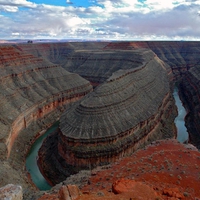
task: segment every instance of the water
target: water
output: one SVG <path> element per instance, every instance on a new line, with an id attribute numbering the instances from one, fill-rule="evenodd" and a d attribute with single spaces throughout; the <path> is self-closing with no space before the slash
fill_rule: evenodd
<path id="1" fill-rule="evenodd" d="M 186 111 L 184 107 L 183 106 L 178 94 L 178 89 L 176 86 L 174 89 L 173 95 L 175 99 L 175 103 L 177 107 L 178 111 L 178 116 L 176 117 L 174 122 L 175 122 L 177 129 L 177 140 L 182 143 L 186 141 L 188 141 L 188 134 L 187 130 L 185 126 L 185 122 L 184 119 L 186 115 Z"/>
<path id="2" fill-rule="evenodd" d="M 46 181 L 43 176 L 40 172 L 38 167 L 37 162 L 38 151 L 41 146 L 43 141 L 47 135 L 53 132 L 58 126 L 58 122 L 56 122 L 53 126 L 48 129 L 45 134 L 38 138 L 32 146 L 28 155 L 26 159 L 26 167 L 29 172 L 31 176 L 32 180 L 37 187 L 41 190 L 49 190 L 51 187 Z M 175 97 L 175 102 L 178 109 L 178 115 L 175 119 L 175 123 L 177 128 L 177 140 L 182 143 L 188 140 L 188 133 L 186 128 L 184 119 L 186 114 L 186 111 L 184 107 L 183 106 L 178 94 L 178 89 L 176 86 L 173 93 L 174 99 Z"/>
<path id="3" fill-rule="evenodd" d="M 38 138 L 32 146 L 26 159 L 26 168 L 29 172 L 31 176 L 31 178 L 35 185 L 41 190 L 49 190 L 51 187 L 47 182 L 43 176 L 40 172 L 39 167 L 38 169 L 37 161 L 38 151 L 41 146 L 43 141 L 46 137 L 46 136 L 54 131 L 58 126 L 58 122 L 57 122 L 47 130 L 43 135 Z"/>

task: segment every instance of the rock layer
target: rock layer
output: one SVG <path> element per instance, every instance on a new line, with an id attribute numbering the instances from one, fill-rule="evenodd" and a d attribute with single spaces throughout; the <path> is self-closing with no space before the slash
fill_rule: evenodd
<path id="1" fill-rule="evenodd" d="M 159 58 L 169 65 L 172 70 L 175 77 L 175 78 L 179 78 L 188 70 L 192 67 L 198 65 L 198 64 L 200 60 L 199 56 L 198 56 L 200 52 L 200 42 L 196 42 L 174 41 L 148 41 L 143 42 L 139 41 L 140 42 L 115 42 L 107 44 L 104 48 L 105 49 L 114 49 L 112 50 L 121 49 L 125 49 L 144 48 L 151 49 Z"/>
<path id="2" fill-rule="evenodd" d="M 200 114 L 199 116 L 200 110 L 200 66 L 196 66 L 196 67 L 191 68 L 185 75 L 180 84 L 180 93 L 183 101 L 188 113 L 185 118 L 186 124 L 190 138 L 190 142 L 194 144 L 199 150 L 200 148 L 200 123 L 199 125 L 200 118 Z"/>
<path id="3" fill-rule="evenodd" d="M 43 172 L 50 182 L 57 183 L 64 179 L 68 175 L 84 168 L 88 169 L 98 165 L 106 164 L 114 161 L 127 154 L 129 154 L 148 141 L 157 138 L 165 138 L 174 136 L 173 122 L 175 115 L 174 102 L 170 92 L 169 81 L 164 63 L 149 50 L 136 50 L 130 52 L 144 61 L 136 66 L 129 70 L 120 70 L 116 72 L 103 84 L 99 86 L 91 93 L 65 111 L 60 120 L 60 128 L 57 133 L 46 140 L 39 154 L 39 164 Z M 52 149 L 52 140 L 58 142 Z M 54 166 L 48 166 L 53 162 Z M 48 157 L 50 154 L 55 156 Z"/>
<path id="4" fill-rule="evenodd" d="M 26 129 L 30 125 L 32 121 L 36 121 L 43 118 L 52 111 L 62 109 L 62 106 L 67 103 L 78 99 L 92 90 L 90 83 L 86 81 L 82 78 L 75 74 L 71 74 L 63 69 L 58 65 L 53 64 L 40 58 L 35 57 L 31 54 L 27 54 L 11 46 L 4 46 L 0 48 L 0 66 L 1 70 L 0 79 L 0 100 L 1 98 L 0 107 L 0 129 L 2 130 L 0 141 L 4 143 L 0 145 L 6 145 L 7 151 L 7 155 L 9 156 L 12 146 L 17 136 L 22 129 Z"/>

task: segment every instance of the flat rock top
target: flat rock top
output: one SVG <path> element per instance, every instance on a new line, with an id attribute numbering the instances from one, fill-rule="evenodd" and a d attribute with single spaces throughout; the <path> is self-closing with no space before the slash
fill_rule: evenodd
<path id="1" fill-rule="evenodd" d="M 165 68 L 158 58 L 154 56 L 151 51 L 144 51 L 136 52 L 137 57 L 146 58 L 146 62 L 144 62 L 136 68 L 128 70 L 121 70 L 115 74 L 103 84 L 98 86 L 93 92 L 89 94 L 80 101 L 65 111 L 60 120 L 60 128 L 63 134 L 70 138 L 77 139 L 92 139 L 115 136 L 132 128 L 142 121 L 147 119 L 157 112 L 158 108 L 161 104 L 165 96 L 169 91 L 169 84 Z M 135 54 L 133 50 L 131 54 Z"/>
<path id="2" fill-rule="evenodd" d="M 82 188 L 82 191 L 89 191 L 92 193 L 97 193 L 101 190 L 110 191 L 113 183 L 123 178 L 136 181 L 151 186 L 158 195 L 160 195 L 160 199 L 169 199 L 173 198 L 182 199 L 190 199 L 200 198 L 199 181 L 200 154 L 194 146 L 181 144 L 175 140 L 163 140 L 154 142 L 145 149 L 139 150 L 129 157 L 124 158 L 108 167 L 101 170 L 99 169 L 93 171 L 89 181 L 90 185 L 89 184 Z M 107 199 L 105 195 L 103 199 Z"/>
<path id="3" fill-rule="evenodd" d="M 145 200 L 154 199 L 161 199 L 165 200 L 174 199 L 184 199 L 188 200 L 200 198 L 199 181 L 200 154 L 194 146 L 181 144 L 176 140 L 160 140 L 162 141 L 157 141 L 148 146 L 144 149 L 139 150 L 132 155 L 110 165 L 97 168 L 91 171 L 92 176 L 89 177 L 88 184 L 82 185 L 82 190 L 81 188 L 82 195 L 77 198 L 77 200 L 110 200 L 114 199 L 118 200 L 127 199 L 141 199 Z M 40 198 L 40 200 L 48 199 L 51 200 L 59 200 L 59 192 L 55 190 L 54 194 L 47 194 Z"/>

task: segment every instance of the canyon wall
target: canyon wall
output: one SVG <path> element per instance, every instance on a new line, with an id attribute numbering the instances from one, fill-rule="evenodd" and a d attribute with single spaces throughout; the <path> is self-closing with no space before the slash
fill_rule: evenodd
<path id="1" fill-rule="evenodd" d="M 103 165 L 113 162 L 126 155 L 130 154 L 141 146 L 155 139 L 170 138 L 175 136 L 175 128 L 173 122 L 176 114 L 176 110 L 170 89 L 166 66 L 152 51 L 144 49 L 139 49 L 128 51 L 120 51 L 119 54 L 125 54 L 125 59 L 127 55 L 131 55 L 139 62 L 133 62 L 132 69 L 123 69 L 123 65 L 121 65 L 122 69 L 115 72 L 105 83 L 100 85 L 92 92 L 66 110 L 61 117 L 59 128 L 55 133 L 46 139 L 39 153 L 39 165 L 41 170 L 49 182 L 55 184 L 60 182 L 66 179 L 66 177 L 82 169 L 90 169 L 98 165 Z M 112 50 L 110 53 L 115 54 Z M 98 54 L 102 56 L 100 51 Z"/>
<path id="2" fill-rule="evenodd" d="M 1 140 L 6 146 L 7 152 L 7 156 L 9 156 L 13 144 L 18 134 L 22 129 L 26 129 L 32 121 L 35 121 L 43 117 L 52 111 L 57 109 L 61 109 L 62 105 L 78 99 L 92 90 L 90 83 L 86 81 L 78 75 L 67 72 L 58 65 L 53 64 L 40 58 L 34 57 L 33 55 L 25 53 L 11 46 L 5 46 L 0 48 L 0 66 L 1 70 L 0 79 L 0 97 L 1 101 L 0 110 L 0 128 L 2 132 L 1 136 Z"/>
<path id="3" fill-rule="evenodd" d="M 180 84 L 180 90 L 181 98 L 186 108 L 188 113 L 187 114 L 185 120 L 187 128 L 190 138 L 190 142 L 194 144 L 199 150 L 200 148 L 200 122 L 199 124 L 200 118 L 200 88 L 200 65 L 192 68 L 186 73 Z"/>
<path id="4" fill-rule="evenodd" d="M 186 71 L 192 67 L 197 65 L 200 61 L 199 55 L 200 51 L 200 42 L 171 41 L 146 41 L 144 42 L 138 41 L 136 42 L 82 42 L 60 43 L 32 44 L 30 47 L 30 44 L 16 45 L 16 47 L 30 54 L 32 54 L 37 57 L 41 57 L 53 63 L 61 65 L 65 69 L 70 72 L 76 73 L 80 75 L 96 85 L 103 82 L 112 75 L 113 71 L 114 72 L 121 68 L 119 66 L 123 65 L 123 68 L 130 69 L 133 64 L 133 59 L 136 63 L 141 61 L 133 55 L 131 55 L 130 50 L 143 48 L 150 49 L 162 60 L 169 65 L 168 70 L 172 72 L 173 76 L 176 81 L 182 77 Z M 127 51 L 127 55 L 125 55 L 119 50 Z M 117 55 L 115 51 L 119 51 Z M 114 53 L 109 53 L 112 51 Z"/>

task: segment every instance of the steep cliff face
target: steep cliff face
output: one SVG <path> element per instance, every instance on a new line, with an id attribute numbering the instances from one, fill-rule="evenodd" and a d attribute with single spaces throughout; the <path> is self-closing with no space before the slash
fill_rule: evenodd
<path id="1" fill-rule="evenodd" d="M 69 174 L 74 173 L 82 169 L 88 169 L 98 165 L 106 164 L 114 161 L 132 152 L 149 141 L 162 138 L 174 137 L 174 126 L 173 122 L 175 115 L 175 108 L 170 91 L 169 82 L 165 65 L 155 55 L 152 51 L 146 50 L 136 50 L 130 52 L 134 57 L 138 57 L 143 62 L 132 65 L 132 69 L 126 70 L 118 70 L 103 84 L 99 86 L 91 93 L 65 111 L 60 120 L 60 129 L 54 135 L 49 137 L 45 142 L 39 154 L 39 165 L 48 180 L 54 184 L 64 180 Z M 52 149 L 52 141 L 57 142 Z M 127 57 L 127 51 L 119 53 L 124 53 Z"/>
<path id="2" fill-rule="evenodd" d="M 200 61 L 199 55 L 200 51 L 200 42 L 148 42 L 148 45 L 151 50 L 161 59 L 170 66 L 173 72 L 176 81 L 180 79 L 185 73 L 187 71 L 192 67 L 193 67 L 197 66 Z"/>
<path id="3" fill-rule="evenodd" d="M 145 48 L 150 49 L 162 60 L 170 66 L 168 69 L 172 71 L 174 79 L 178 80 L 184 73 L 192 67 L 197 65 L 200 61 L 199 55 L 200 51 L 200 42 L 183 42 L 185 41 L 172 42 L 166 41 L 168 42 L 149 42 L 147 41 L 143 42 L 137 41 L 139 42 L 87 42 L 61 43 L 22 45 L 17 45 L 18 48 L 35 56 L 40 57 L 47 60 L 60 65 L 68 71 L 76 73 L 84 77 L 95 85 L 102 83 L 116 71 L 122 67 L 126 69 L 130 69 L 130 64 L 131 66 L 134 59 L 137 63 L 138 58 L 134 58 L 128 51 L 132 50 L 137 49 Z M 126 57 L 120 50 L 126 50 L 127 52 Z M 112 54 L 107 52 L 113 50 Z M 142 62 L 139 59 L 138 62 Z"/>
<path id="4" fill-rule="evenodd" d="M 200 42 L 186 42 L 182 41 L 176 42 L 160 42 L 162 41 L 156 42 L 151 42 L 153 41 L 147 42 L 142 42 L 138 41 L 140 42 L 118 42 L 110 43 L 103 48 L 106 49 L 127 49 L 142 48 L 146 48 L 150 49 L 162 60 L 169 65 L 173 73 L 174 77 L 176 81 L 181 78 L 184 73 L 192 67 L 197 65 L 200 61 L 199 55 L 200 51 Z"/>
<path id="5" fill-rule="evenodd" d="M 191 68 L 185 75 L 180 84 L 180 93 L 185 106 L 188 112 L 185 119 L 187 128 L 189 133 L 191 143 L 193 143 L 199 150 L 200 148 L 200 122 L 199 124 L 200 118 L 200 114 L 199 116 L 200 110 L 200 66 L 196 66 L 196 67 Z"/>
<path id="6" fill-rule="evenodd" d="M 64 104 L 77 100 L 81 97 L 90 92 L 92 88 L 89 82 L 77 75 L 67 72 L 58 65 L 53 64 L 40 58 L 38 58 L 30 54 L 25 53 L 17 47 L 7 46 L 2 46 L 0 49 L 0 66 L 1 70 L 0 77 L 0 122 L 1 136 L 0 140 L 2 148 L 1 149 L 1 157 L 5 155 L 9 156 L 14 142 L 21 130 L 26 129 L 32 122 L 43 118 L 53 111 L 60 112 Z"/>

